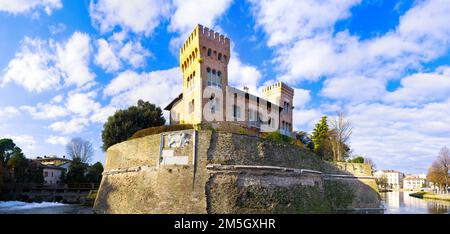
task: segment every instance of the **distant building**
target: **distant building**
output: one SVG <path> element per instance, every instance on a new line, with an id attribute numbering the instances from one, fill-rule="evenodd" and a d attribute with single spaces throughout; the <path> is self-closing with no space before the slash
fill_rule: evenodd
<path id="1" fill-rule="evenodd" d="M 385 176 L 387 179 L 388 188 L 395 189 L 402 189 L 403 187 L 403 180 L 405 176 L 404 173 L 394 170 L 382 170 L 374 173 L 374 175 L 377 179 L 378 178 Z"/>
<path id="2" fill-rule="evenodd" d="M 426 175 L 422 174 L 420 175 L 410 175 L 406 176 L 403 180 L 403 188 L 409 190 L 414 190 L 423 188 L 427 186 Z"/>
<path id="3" fill-rule="evenodd" d="M 49 185 L 61 184 L 61 178 L 63 173 L 67 172 L 68 169 L 72 161 L 68 159 L 67 160 L 64 155 L 63 157 L 58 157 L 54 155 L 49 156 L 38 157 L 33 161 L 40 163 L 41 166 L 43 170 L 44 184 Z"/>

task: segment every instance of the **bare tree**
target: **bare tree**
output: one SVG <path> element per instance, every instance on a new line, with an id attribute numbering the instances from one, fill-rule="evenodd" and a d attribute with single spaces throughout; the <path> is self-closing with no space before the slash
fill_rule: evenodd
<path id="1" fill-rule="evenodd" d="M 366 163 L 370 165 L 372 170 L 373 171 L 375 171 L 376 170 L 376 166 L 373 160 L 370 158 L 365 157 L 364 159 L 364 163 Z"/>
<path id="2" fill-rule="evenodd" d="M 384 175 L 380 175 L 382 176 L 376 178 L 376 182 L 379 188 L 383 190 L 387 190 L 386 189 L 388 185 L 388 181 L 387 176 L 383 174 Z"/>
<path id="3" fill-rule="evenodd" d="M 443 147 L 440 151 L 438 156 L 433 162 L 428 172 L 427 179 L 431 182 L 442 187 L 447 188 L 449 184 L 449 180 L 450 158 L 450 151 L 447 147 Z"/>
<path id="4" fill-rule="evenodd" d="M 336 161 L 343 161 L 346 155 L 346 147 L 352 133 L 352 126 L 350 120 L 347 119 L 347 117 L 343 111 L 337 111 L 337 116 L 330 121 L 331 127 L 330 134 L 329 132 L 329 137 L 333 155 L 333 159 Z"/>
<path id="5" fill-rule="evenodd" d="M 89 163 L 94 154 L 94 150 L 91 142 L 78 137 L 76 138 L 72 138 L 70 142 L 66 145 L 66 152 L 71 159 L 73 160 L 77 158 L 79 158 L 82 163 Z"/>

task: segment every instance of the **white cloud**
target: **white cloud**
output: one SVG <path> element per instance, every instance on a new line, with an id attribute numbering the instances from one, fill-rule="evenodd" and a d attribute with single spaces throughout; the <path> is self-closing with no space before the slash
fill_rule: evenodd
<path id="1" fill-rule="evenodd" d="M 49 128 L 54 131 L 60 132 L 67 135 L 70 134 L 77 133 L 81 132 L 84 128 L 85 127 L 89 125 L 89 120 L 85 118 L 74 118 L 67 122 L 61 121 L 56 122 L 50 125 Z"/>
<path id="2" fill-rule="evenodd" d="M 301 89 L 297 88 L 294 88 L 294 98 L 293 102 L 294 108 L 295 108 L 299 109 L 304 107 L 307 103 L 311 101 L 311 99 L 310 90 Z"/>
<path id="3" fill-rule="evenodd" d="M 117 109 L 117 108 L 110 106 L 106 106 L 97 110 L 92 114 L 90 118 L 91 122 L 95 123 L 99 123 L 102 124 L 106 122 L 108 118 L 108 117 L 113 115 Z"/>
<path id="4" fill-rule="evenodd" d="M 170 19 L 170 23 L 168 30 L 172 32 L 177 32 L 179 36 L 172 39 L 170 43 L 171 47 L 177 49 L 181 46 L 197 24 L 201 24 L 207 27 L 217 29 L 216 22 L 229 8 L 233 0 L 216 0 L 212 1 L 208 0 L 193 0 L 189 1 L 183 0 L 174 0 L 173 5 L 174 11 Z"/>
<path id="5" fill-rule="evenodd" d="M 101 105 L 95 101 L 96 93 L 94 92 L 90 92 L 86 93 L 70 93 L 67 100 L 66 105 L 67 109 L 74 113 L 84 117 L 100 109 Z"/>
<path id="6" fill-rule="evenodd" d="M 142 67 L 146 65 L 146 59 L 152 56 L 149 50 L 144 48 L 139 40 L 126 40 L 126 34 L 117 34 L 117 33 L 109 38 L 109 41 L 102 39 L 97 40 L 98 51 L 95 58 L 95 63 L 108 72 L 116 72 L 123 68 L 123 64 L 128 64 L 134 68 Z"/>
<path id="7" fill-rule="evenodd" d="M 328 79 L 324 82 L 324 86 L 321 92 L 321 95 L 331 98 L 339 100 L 344 100 L 356 102 L 374 101 L 380 99 L 385 92 L 385 84 L 383 80 L 377 79 L 370 79 L 363 77 L 353 76 L 346 77 L 332 78 Z"/>
<path id="8" fill-rule="evenodd" d="M 32 155 L 36 147 L 36 141 L 34 137 L 31 135 L 26 134 L 22 135 L 7 135 L 3 137 L 8 138 L 9 138 L 13 140 L 13 141 L 18 147 L 22 149 L 23 153 L 26 155 Z"/>
<path id="9" fill-rule="evenodd" d="M 430 102 L 436 101 L 440 101 L 444 100 L 449 97 L 450 91 L 450 67 L 443 67 L 438 69 L 438 72 L 432 73 L 417 73 L 406 77 L 401 80 L 401 87 L 394 91 L 387 94 L 383 99 L 387 102 L 394 103 L 398 105 L 400 104 L 413 105 Z"/>
<path id="10" fill-rule="evenodd" d="M 92 82 L 96 75 L 89 71 L 90 40 L 89 35 L 79 32 L 75 32 L 67 42 L 63 45 L 57 45 L 57 65 L 61 70 L 64 77 L 67 85 L 76 85 L 78 88 L 90 82 Z"/>
<path id="11" fill-rule="evenodd" d="M 178 95 L 182 92 L 182 76 L 178 67 L 166 70 L 155 71 L 147 73 L 137 73 L 133 71 L 125 71 L 120 74 L 109 83 L 104 90 L 104 95 L 111 97 L 111 105 L 115 107 L 126 107 L 130 105 L 135 105 L 140 98 L 163 108 Z"/>
<path id="12" fill-rule="evenodd" d="M 3 86 L 11 81 L 23 86 L 27 91 L 40 92 L 48 89 L 58 87 L 60 80 L 60 75 L 58 69 L 51 65 L 54 61 L 54 55 L 49 51 L 47 42 L 38 39 L 34 39 L 27 37 L 22 41 L 18 52 L 17 52 L 4 71 L 3 79 L 1 85 Z"/>
<path id="13" fill-rule="evenodd" d="M 62 8 L 63 4 L 62 6 L 61 0 L 0 0 L 0 11 L 4 11 L 12 14 L 16 14 L 27 13 L 34 10 L 41 9 L 42 9 L 49 15 L 51 14 L 53 10 L 56 10 Z"/>
<path id="14" fill-rule="evenodd" d="M 35 107 L 31 106 L 22 106 L 21 109 L 26 111 L 29 112 L 34 119 L 54 119 L 60 117 L 67 116 L 69 113 L 66 108 L 57 105 L 51 104 L 38 103 Z"/>
<path id="15" fill-rule="evenodd" d="M 56 43 L 51 39 L 47 41 L 26 37 L 24 38 L 18 51 L 8 65 L 3 71 L 3 78 L 0 85 L 4 86 L 8 83 L 13 82 L 22 86 L 29 91 L 38 93 L 50 89 L 57 89 L 61 87 L 61 80 L 64 80 L 66 86 L 75 85 L 78 87 L 86 87 L 92 85 L 94 80 L 95 76 L 89 69 L 89 58 L 90 54 L 89 35 L 75 31 L 66 43 Z"/>
<path id="16" fill-rule="evenodd" d="M 101 67 L 108 72 L 115 71 L 117 71 L 120 67 L 120 61 L 118 57 L 115 54 L 113 47 L 104 39 L 99 39 L 97 40 L 98 52 L 95 57 L 95 62 Z"/>
<path id="17" fill-rule="evenodd" d="M 228 81 L 230 85 L 241 89 L 244 87 L 248 87 L 250 92 L 254 94 L 257 94 L 258 87 L 262 77 L 260 72 L 257 67 L 245 64 L 240 61 L 239 56 L 236 52 L 232 52 L 229 63 L 228 68 Z"/>
<path id="18" fill-rule="evenodd" d="M 53 145 L 65 145 L 70 141 L 68 137 L 60 136 L 58 136 L 52 135 L 48 137 L 45 142 Z"/>
<path id="19" fill-rule="evenodd" d="M 146 35 L 150 35 L 160 23 L 160 21 L 167 17 L 170 12 L 170 1 L 158 0 L 135 0 L 131 1 L 115 0 L 100 0 L 96 1 L 91 1 L 90 6 L 90 15 L 94 24 L 98 26 L 101 32 L 104 33 L 111 31 L 117 26 L 121 27 L 123 30 L 130 31 L 137 33 L 142 33 Z"/>
<path id="20" fill-rule="evenodd" d="M 330 32 L 336 21 L 349 17 L 350 15 L 349 9 L 353 6 L 359 4 L 362 0 L 342 0 L 338 1 L 328 0 L 321 1 L 311 0 L 300 1 L 290 0 L 250 0 L 254 8 L 254 13 L 257 20 L 256 24 L 264 30 L 269 36 L 268 45 L 271 46 L 292 42 L 300 38 L 309 38 L 318 33 Z"/>
<path id="21" fill-rule="evenodd" d="M 19 114 L 19 110 L 15 107 L 11 106 L 6 106 L 8 107 L 0 107 L 0 119 L 5 118 L 10 118 L 15 116 Z"/>

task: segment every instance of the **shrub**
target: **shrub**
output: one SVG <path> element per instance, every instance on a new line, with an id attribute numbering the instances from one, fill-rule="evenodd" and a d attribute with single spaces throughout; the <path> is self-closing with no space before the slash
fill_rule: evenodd
<path id="1" fill-rule="evenodd" d="M 143 137 L 151 135 L 158 134 L 164 132 L 176 131 L 183 130 L 194 129 L 194 126 L 190 124 L 179 124 L 177 125 L 165 125 L 156 127 L 152 127 L 140 130 L 134 133 L 130 139 L 134 139 Z"/>
<path id="2" fill-rule="evenodd" d="M 280 142 L 284 142 L 293 144 L 294 143 L 294 139 L 288 136 L 282 134 L 276 131 L 268 133 L 262 133 L 262 138 L 269 140 Z"/>

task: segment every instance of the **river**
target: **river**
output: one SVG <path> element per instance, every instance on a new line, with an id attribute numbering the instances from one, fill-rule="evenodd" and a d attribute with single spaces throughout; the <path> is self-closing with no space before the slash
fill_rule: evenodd
<path id="1" fill-rule="evenodd" d="M 421 199 L 409 196 L 409 194 L 413 192 L 407 191 L 393 191 L 391 192 L 381 193 L 381 197 L 384 205 L 386 209 L 384 213 L 387 214 L 450 214 L 450 202 L 448 201 L 433 200 L 425 199 Z"/>
<path id="2" fill-rule="evenodd" d="M 381 193 L 381 197 L 383 201 L 383 204 L 386 209 L 384 213 L 388 214 L 450 214 L 450 202 L 446 201 L 432 200 L 421 199 L 409 196 L 409 192 L 392 191 L 392 192 Z M 92 214 L 92 208 L 90 207 L 78 205 L 49 202 L 37 203 L 29 203 L 17 201 L 5 201 L 7 202 L 0 201 L 0 214 Z"/>
<path id="3" fill-rule="evenodd" d="M 92 214 L 93 212 L 91 207 L 73 204 L 66 204 L 54 202 L 46 202 L 38 203 L 36 202 L 30 203 L 18 201 L 0 201 L 0 214 Z"/>

